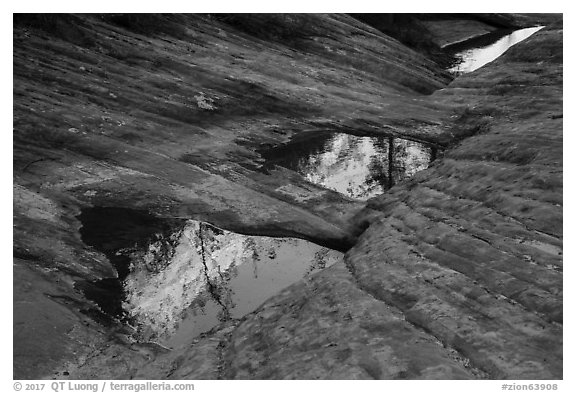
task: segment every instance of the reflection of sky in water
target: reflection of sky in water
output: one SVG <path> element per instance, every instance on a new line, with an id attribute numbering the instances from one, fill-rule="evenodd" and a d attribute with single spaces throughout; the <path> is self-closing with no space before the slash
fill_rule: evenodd
<path id="1" fill-rule="evenodd" d="M 136 268 L 127 279 L 129 307 L 140 322 L 154 327 L 153 335 L 167 346 L 181 345 L 203 332 L 207 331 L 228 318 L 239 318 L 253 311 L 267 299 L 293 283 L 342 259 L 342 253 L 299 239 L 246 236 L 219 229 L 207 224 L 190 220 L 180 236 L 171 263 L 160 272 L 151 272 L 149 268 Z M 164 313 L 175 315 L 174 320 L 166 319 L 159 323 Z M 160 247 L 152 245 L 149 250 Z"/>
<path id="2" fill-rule="evenodd" d="M 503 37 L 494 43 L 485 47 L 470 49 L 456 54 L 456 57 L 462 59 L 461 63 L 450 69 L 451 72 L 466 73 L 471 72 L 494 60 L 505 52 L 509 48 L 527 38 L 542 28 L 543 26 L 535 27 L 518 30 L 509 35 Z"/>
<path id="3" fill-rule="evenodd" d="M 296 140 L 263 153 L 268 165 L 279 165 L 293 170 L 304 176 L 307 180 L 351 197 L 364 200 L 380 194 L 393 185 L 428 167 L 432 153 L 431 148 L 421 143 L 403 139 L 387 137 L 362 137 L 340 133 L 325 133 L 302 140 Z"/>

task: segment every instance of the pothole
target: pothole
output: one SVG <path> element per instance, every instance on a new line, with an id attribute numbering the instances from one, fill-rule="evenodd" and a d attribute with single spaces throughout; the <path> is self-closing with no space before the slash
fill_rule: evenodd
<path id="1" fill-rule="evenodd" d="M 276 165 L 293 170 L 310 182 L 341 193 L 355 199 L 365 200 L 383 193 L 394 185 L 413 176 L 416 172 L 426 169 L 435 158 L 437 152 L 435 147 L 411 140 L 388 136 L 358 136 L 344 133 L 324 132 L 299 133 L 287 143 L 258 151 L 266 161 L 260 170 L 269 171 Z"/>
<path id="2" fill-rule="evenodd" d="M 84 243 L 105 254 L 117 272 L 117 277 L 109 277 L 93 281 L 78 281 L 75 286 L 84 293 L 87 299 L 91 300 L 99 306 L 99 310 L 84 310 L 88 314 L 97 318 L 100 322 L 111 323 L 115 320 L 125 321 L 128 316 L 123 308 L 124 295 L 123 282 L 130 272 L 131 259 L 130 254 L 135 250 L 141 247 L 146 247 L 150 240 L 154 237 L 164 233 L 170 233 L 182 220 L 162 219 L 158 218 L 144 211 L 117 207 L 92 207 L 83 209 L 78 217 L 82 225 L 80 232 L 81 237 Z"/>
<path id="3" fill-rule="evenodd" d="M 344 254 L 301 239 L 243 235 L 218 228 L 210 224 L 193 220 L 179 221 L 159 219 L 142 212 L 113 208 L 92 208 L 96 210 L 85 209 L 79 217 L 83 220 L 82 236 L 85 242 L 104 252 L 111 259 L 118 270 L 118 277 L 78 284 L 86 296 L 98 304 L 104 314 L 135 327 L 138 341 L 155 341 L 169 347 L 175 347 L 188 343 L 195 337 L 228 320 L 240 318 L 253 311 L 265 301 L 290 285 L 341 260 Z M 133 230 L 132 238 L 128 232 L 129 228 Z"/>
<path id="4" fill-rule="evenodd" d="M 461 74 L 471 72 L 494 60 L 500 56 L 508 49 L 514 45 L 526 39 L 545 26 L 537 26 L 513 31 L 498 31 L 473 39 L 449 46 L 444 48 L 447 52 L 452 53 L 458 59 L 458 63 L 448 70 L 454 73 Z"/>

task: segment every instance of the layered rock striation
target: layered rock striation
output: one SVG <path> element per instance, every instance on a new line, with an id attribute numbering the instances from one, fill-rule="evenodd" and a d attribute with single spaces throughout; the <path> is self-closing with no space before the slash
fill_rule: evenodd
<path id="1" fill-rule="evenodd" d="M 453 82 L 437 64 L 372 27 L 346 15 L 282 16 L 270 32 L 260 29 L 265 17 L 162 16 L 149 19 L 73 15 L 15 20 L 14 37 L 14 324 L 14 373 L 16 378 L 74 378 L 245 379 L 249 378 L 348 379 L 562 379 L 562 242 L 562 82 L 562 23 L 554 23 L 513 48 L 496 61 Z M 345 259 L 286 288 L 243 318 L 228 321 L 173 350 L 140 340 L 120 321 L 109 318 L 75 286 L 81 281 L 119 278 L 117 268 L 110 261 L 113 245 L 106 245 L 108 254 L 82 241 L 80 211 L 90 206 L 115 206 L 146 211 L 163 220 L 198 219 L 241 233 L 300 237 L 347 252 Z M 310 184 L 290 171 L 257 172 L 260 144 L 276 144 L 303 130 L 319 129 L 405 135 L 446 147 L 429 168 L 364 204 Z"/>

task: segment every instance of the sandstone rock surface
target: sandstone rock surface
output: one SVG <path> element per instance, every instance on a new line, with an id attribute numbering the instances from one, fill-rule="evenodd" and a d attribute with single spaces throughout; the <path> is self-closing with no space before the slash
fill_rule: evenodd
<path id="1" fill-rule="evenodd" d="M 262 37 L 259 15 L 248 29 L 242 20 L 199 16 L 165 17 L 172 29 L 143 35 L 140 23 L 92 15 L 14 23 L 14 378 L 277 379 L 559 379 L 563 377 L 562 89 L 563 85 L 562 22 L 550 25 L 487 66 L 453 81 L 438 65 L 381 32 L 347 15 L 309 15 L 314 29 L 294 32 L 287 27 L 303 25 L 293 16 L 278 20 L 279 30 Z M 183 348 L 168 350 L 151 342 L 135 342 L 128 328 L 104 316 L 76 285 L 81 282 L 116 278 L 119 273 L 106 253 L 85 243 L 80 233 L 82 208 L 114 206 L 150 212 L 160 220 L 198 219 L 241 233 L 299 237 L 347 252 L 344 260 L 281 291 L 252 313 L 194 338 Z M 258 146 L 283 142 L 299 131 L 315 129 L 409 136 L 447 148 L 429 168 L 365 204 L 313 185 L 287 171 L 259 172 Z"/>

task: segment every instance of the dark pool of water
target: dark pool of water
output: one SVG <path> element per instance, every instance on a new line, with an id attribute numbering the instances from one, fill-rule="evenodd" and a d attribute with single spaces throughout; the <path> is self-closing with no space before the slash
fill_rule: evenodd
<path id="1" fill-rule="evenodd" d="M 254 310 L 266 300 L 288 286 L 342 259 L 344 254 L 301 239 L 243 235 L 220 229 L 207 223 L 191 220 L 159 218 L 144 211 L 113 207 L 93 207 L 83 209 L 78 217 L 82 224 L 80 231 L 83 242 L 106 255 L 117 272 L 117 276 L 112 276 L 97 280 L 78 280 L 75 286 L 99 307 L 82 311 L 106 326 L 120 322 L 136 326 L 142 340 L 154 340 L 173 347 L 188 343 L 194 337 L 213 328 L 220 323 L 235 318 L 239 318 Z"/>
<path id="2" fill-rule="evenodd" d="M 80 231 L 81 238 L 84 243 L 105 254 L 118 275 L 97 280 L 81 280 L 76 282 L 75 286 L 84 293 L 87 299 L 94 301 L 102 311 L 101 320 L 108 318 L 123 320 L 127 317 L 122 304 L 124 297 L 123 282 L 130 271 L 130 250 L 145 247 L 154 236 L 161 233 L 170 232 L 179 220 L 169 220 L 157 218 L 145 211 L 116 207 L 89 207 L 81 210 L 81 214 L 77 217 L 82 224 Z M 92 315 L 95 310 L 91 310 Z"/>
<path id="3" fill-rule="evenodd" d="M 542 28 L 544 26 L 539 26 L 512 31 L 499 31 L 474 39 L 447 47 L 444 49 L 453 53 L 458 60 L 457 64 L 448 71 L 460 74 L 471 72 L 496 59 L 512 46 L 524 40 Z"/>
<path id="4" fill-rule="evenodd" d="M 300 133 L 288 143 L 258 151 L 266 161 L 261 170 L 268 171 L 277 165 L 296 171 L 309 181 L 339 192 L 353 198 L 364 200 L 383 193 L 394 185 L 410 177 L 419 171 L 427 168 L 436 155 L 436 148 L 419 142 L 395 137 L 367 136 L 359 136 L 341 133 L 321 132 Z"/>
<path id="5" fill-rule="evenodd" d="M 136 266 L 126 279 L 127 302 L 126 307 L 145 337 L 158 341 L 167 346 L 176 347 L 190 342 L 192 338 L 231 318 L 240 318 L 253 311 L 266 300 L 288 286 L 342 259 L 344 254 L 300 239 L 242 235 L 220 229 L 206 223 L 190 220 L 179 234 L 170 264 L 160 271 L 154 271 Z"/>

